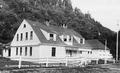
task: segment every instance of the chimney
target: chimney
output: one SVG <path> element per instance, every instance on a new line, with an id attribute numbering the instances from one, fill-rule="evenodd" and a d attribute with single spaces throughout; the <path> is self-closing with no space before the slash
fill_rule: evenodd
<path id="1" fill-rule="evenodd" d="M 46 19 L 45 23 L 48 27 L 50 24 L 50 23 L 49 19 Z"/>
<path id="2" fill-rule="evenodd" d="M 63 29 L 64 28 L 67 28 L 67 25 L 66 24 L 62 24 Z"/>

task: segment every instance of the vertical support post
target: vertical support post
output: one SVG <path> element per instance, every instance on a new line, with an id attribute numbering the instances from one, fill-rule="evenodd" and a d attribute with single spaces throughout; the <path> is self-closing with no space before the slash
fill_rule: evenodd
<path id="1" fill-rule="evenodd" d="M 46 58 L 46 67 L 48 67 L 48 58 Z"/>
<path id="2" fill-rule="evenodd" d="M 113 59 L 113 63 L 115 63 L 115 59 Z"/>
<path id="3" fill-rule="evenodd" d="M 19 63 L 18 68 L 21 68 L 21 60 L 22 60 L 20 55 L 19 59 Z"/>
<path id="4" fill-rule="evenodd" d="M 68 66 L 68 60 L 66 56 L 66 66 Z"/>
<path id="5" fill-rule="evenodd" d="M 107 59 L 105 58 L 104 64 L 107 64 Z"/>
<path id="6" fill-rule="evenodd" d="M 96 64 L 98 64 L 98 58 L 96 61 Z"/>
<path id="7" fill-rule="evenodd" d="M 107 56 L 106 58 L 107 46 L 107 40 L 105 40 L 105 55 L 104 64 L 107 64 L 107 58 L 106 60 Z"/>
<path id="8" fill-rule="evenodd" d="M 118 29 L 117 34 L 116 45 L 116 61 L 118 61 L 118 40 L 119 34 L 118 36 L 119 31 Z"/>

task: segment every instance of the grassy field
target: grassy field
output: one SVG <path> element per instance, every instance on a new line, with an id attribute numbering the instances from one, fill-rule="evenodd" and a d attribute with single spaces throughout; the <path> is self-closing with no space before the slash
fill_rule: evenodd
<path id="1" fill-rule="evenodd" d="M 120 73 L 120 71 L 118 70 L 114 70 L 106 68 L 94 68 L 90 67 L 80 68 L 81 67 L 71 68 L 65 67 L 63 68 L 42 68 L 30 70 L 26 70 L 16 71 L 12 71 L 12 73 Z"/>

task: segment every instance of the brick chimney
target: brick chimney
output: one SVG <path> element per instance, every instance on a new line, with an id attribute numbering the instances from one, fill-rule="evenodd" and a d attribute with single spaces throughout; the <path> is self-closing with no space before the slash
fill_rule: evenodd
<path id="1" fill-rule="evenodd" d="M 66 24 L 62 24 L 63 29 L 64 28 L 67 28 L 67 25 Z"/>
<path id="2" fill-rule="evenodd" d="M 45 23 L 48 27 L 50 24 L 50 23 L 49 19 L 46 19 Z"/>

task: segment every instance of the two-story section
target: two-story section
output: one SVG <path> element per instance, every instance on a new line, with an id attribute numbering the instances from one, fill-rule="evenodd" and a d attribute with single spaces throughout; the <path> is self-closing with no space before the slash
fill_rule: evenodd
<path id="1" fill-rule="evenodd" d="M 27 20 L 23 20 L 23 21 L 17 31 L 11 43 L 11 54 L 10 58 L 16 60 L 20 58 L 20 57 L 25 58 L 21 60 L 23 60 L 27 59 L 27 61 L 37 58 L 39 59 L 42 58 L 65 58 L 67 56 L 74 57 L 79 56 L 77 55 L 81 53 L 81 51 L 77 50 L 81 47 L 77 46 L 80 44 L 81 45 L 85 44 L 85 39 L 79 34 L 73 30 L 71 29 L 69 29 L 65 26 L 60 27 L 54 26 L 50 26 L 48 22 L 44 23 L 41 23 L 33 21 Z M 76 44 L 78 45 L 75 45 Z"/>
<path id="2" fill-rule="evenodd" d="M 11 43 L 11 54 L 10 58 L 14 58 L 18 59 L 16 58 L 21 56 L 27 58 L 37 57 L 39 54 L 39 53 L 34 54 L 36 53 L 32 53 L 38 51 L 35 49 L 39 47 L 38 46 L 40 43 L 40 41 L 35 32 L 29 23 L 25 20 L 21 23 L 21 24 L 16 33 L 14 37 L 12 42 Z M 34 23 L 33 26 L 35 26 Z"/>

